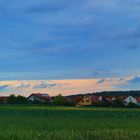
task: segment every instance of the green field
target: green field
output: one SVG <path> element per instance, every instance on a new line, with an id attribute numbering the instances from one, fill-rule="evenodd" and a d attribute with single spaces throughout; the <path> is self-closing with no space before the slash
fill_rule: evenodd
<path id="1" fill-rule="evenodd" d="M 87 108 L 65 107 L 57 107 L 35 106 L 0 106 L 0 140 L 114 140 L 140 140 L 140 109 L 136 109 L 130 108 L 132 109 L 108 108 Z"/>

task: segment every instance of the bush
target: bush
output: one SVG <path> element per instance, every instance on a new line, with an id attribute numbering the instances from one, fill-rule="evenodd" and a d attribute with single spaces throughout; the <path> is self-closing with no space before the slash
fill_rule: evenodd
<path id="1" fill-rule="evenodd" d="M 126 106 L 132 108 L 138 107 L 139 106 L 134 103 L 131 102 Z"/>
<path id="2" fill-rule="evenodd" d="M 117 98 L 112 102 L 111 106 L 116 107 L 123 107 L 124 105 L 123 101 L 119 98 Z"/>
<path id="3" fill-rule="evenodd" d="M 97 103 L 96 106 L 101 107 L 108 107 L 109 105 L 109 103 L 105 101 L 101 101 Z"/>
<path id="4" fill-rule="evenodd" d="M 8 98 L 8 99 L 7 103 L 12 104 L 27 104 L 28 102 L 26 98 L 26 97 L 20 95 L 16 96 L 14 95 L 10 95 Z"/>
<path id="5" fill-rule="evenodd" d="M 54 104 L 57 105 L 65 105 L 66 104 L 65 97 L 64 97 L 60 94 L 54 97 Z"/>

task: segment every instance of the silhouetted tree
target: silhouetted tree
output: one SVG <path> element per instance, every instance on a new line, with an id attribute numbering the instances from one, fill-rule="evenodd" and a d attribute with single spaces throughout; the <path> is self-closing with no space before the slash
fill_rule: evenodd
<path id="1" fill-rule="evenodd" d="M 23 96 L 19 95 L 16 97 L 16 103 L 20 104 L 24 104 L 28 103 L 27 98 Z"/>
<path id="2" fill-rule="evenodd" d="M 66 104 L 65 99 L 65 97 L 64 97 L 60 94 L 54 97 L 54 104 L 59 105 L 65 105 Z"/>
<path id="3" fill-rule="evenodd" d="M 121 98 L 117 97 L 112 103 L 112 106 L 115 107 L 123 107 L 124 105 L 124 104 Z"/>
<path id="4" fill-rule="evenodd" d="M 26 97 L 20 95 L 16 96 L 13 94 L 9 96 L 8 99 L 7 103 L 12 104 L 25 104 L 29 102 L 27 100 Z"/>

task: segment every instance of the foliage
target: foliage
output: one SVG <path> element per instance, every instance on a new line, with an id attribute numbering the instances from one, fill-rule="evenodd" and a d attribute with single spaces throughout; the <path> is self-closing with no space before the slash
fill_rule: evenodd
<path id="1" fill-rule="evenodd" d="M 76 106 L 76 103 L 75 102 L 65 101 L 65 104 L 63 105 L 68 106 Z"/>
<path id="2" fill-rule="evenodd" d="M 111 106 L 116 107 L 124 107 L 124 104 L 121 98 L 119 97 L 118 97 L 112 102 Z"/>
<path id="3" fill-rule="evenodd" d="M 54 104 L 59 105 L 65 105 L 66 104 L 65 97 L 64 97 L 60 94 L 54 97 Z"/>
<path id="4" fill-rule="evenodd" d="M 29 102 L 27 100 L 26 97 L 20 95 L 16 96 L 14 95 L 10 95 L 8 99 L 7 103 L 12 104 L 25 104 Z"/>
<path id="5" fill-rule="evenodd" d="M 99 102 L 95 104 L 95 106 L 102 107 L 108 107 L 110 104 L 104 100 L 103 101 L 99 101 Z"/>
<path id="6" fill-rule="evenodd" d="M 126 106 L 132 108 L 138 107 L 135 103 L 131 102 Z"/>

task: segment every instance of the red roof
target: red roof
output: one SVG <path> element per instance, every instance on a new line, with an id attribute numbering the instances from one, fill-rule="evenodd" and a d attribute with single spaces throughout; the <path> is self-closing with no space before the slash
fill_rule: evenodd
<path id="1" fill-rule="evenodd" d="M 136 99 L 139 104 L 140 102 L 140 97 L 137 97 Z"/>
<path id="2" fill-rule="evenodd" d="M 81 97 L 65 97 L 65 100 L 69 102 L 73 102 L 76 103 L 80 101 L 83 97 L 79 96 Z"/>
<path id="3" fill-rule="evenodd" d="M 92 102 L 98 103 L 100 100 L 100 96 L 91 96 L 90 99 Z"/>
<path id="4" fill-rule="evenodd" d="M 41 99 L 44 100 L 48 101 L 52 99 L 48 94 L 42 94 L 38 93 L 36 94 L 32 94 L 27 98 L 30 98 L 32 96 L 36 96 L 36 97 Z"/>

